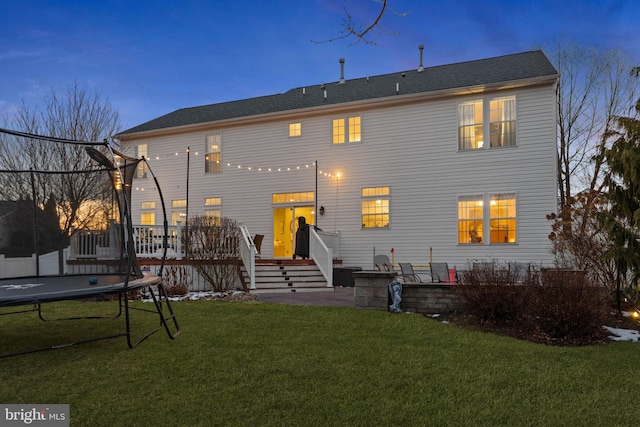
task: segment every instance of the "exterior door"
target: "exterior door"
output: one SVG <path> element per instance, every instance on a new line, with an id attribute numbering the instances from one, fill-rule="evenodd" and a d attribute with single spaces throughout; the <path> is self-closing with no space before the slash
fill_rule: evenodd
<path id="1" fill-rule="evenodd" d="M 278 207 L 273 209 L 273 250 L 274 258 L 292 258 L 295 248 L 295 235 L 298 228 L 298 219 L 301 215 L 305 217 L 307 224 L 312 225 L 315 223 L 315 218 L 314 205 L 309 206 L 300 206 Z"/>

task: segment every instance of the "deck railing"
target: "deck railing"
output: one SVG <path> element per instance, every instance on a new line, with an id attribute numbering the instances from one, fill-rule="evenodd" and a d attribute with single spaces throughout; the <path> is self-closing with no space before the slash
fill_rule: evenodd
<path id="1" fill-rule="evenodd" d="M 325 243 L 313 227 L 309 227 L 310 232 L 309 245 L 309 255 L 315 262 L 319 269 L 322 273 L 327 283 L 327 287 L 332 287 L 333 275 L 333 248 L 326 245 Z"/>
<path id="2" fill-rule="evenodd" d="M 120 246 L 121 230 L 118 224 L 112 224 L 105 230 L 76 230 L 71 237 L 71 250 L 70 259 L 117 259 L 120 255 Z M 164 249 L 163 238 L 165 233 L 162 226 L 133 225 L 132 229 L 133 233 L 133 244 L 137 257 L 144 258 L 161 257 Z M 181 259 L 183 255 L 182 250 L 182 242 L 180 237 L 182 233 L 182 227 L 180 222 L 174 226 L 168 226 L 167 245 L 167 257 Z"/>
<path id="3" fill-rule="evenodd" d="M 119 247 L 121 233 L 119 225 L 113 223 L 107 230 L 79 230 L 73 233 L 71 240 L 71 250 L 70 259 L 116 259 L 120 256 Z M 332 286 L 333 268 L 333 258 L 339 256 L 339 234 L 320 231 L 310 227 L 310 256 L 316 263 L 326 280 L 328 288 Z M 164 249 L 163 240 L 163 227 L 151 225 L 133 225 L 133 243 L 137 258 L 150 258 L 161 257 Z M 245 226 L 241 226 L 242 240 L 239 247 L 239 252 L 248 275 L 250 289 L 255 289 L 255 260 L 257 252 L 251 235 Z M 174 226 L 169 226 L 166 244 L 167 252 L 167 257 L 179 259 L 183 258 L 182 226 L 180 222 Z"/>

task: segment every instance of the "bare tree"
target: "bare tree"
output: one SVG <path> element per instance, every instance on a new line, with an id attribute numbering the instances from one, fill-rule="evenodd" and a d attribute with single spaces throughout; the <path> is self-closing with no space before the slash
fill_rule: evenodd
<path id="1" fill-rule="evenodd" d="M 105 221 L 110 199 L 106 196 L 110 190 L 105 175 L 92 173 L 68 174 L 23 174 L 2 174 L 0 185 L 0 200 L 14 200 L 25 195 L 32 199 L 31 180 L 35 181 L 35 204 L 41 208 L 55 204 L 55 211 L 58 217 L 60 232 L 58 236 L 50 236 L 57 241 L 60 251 L 66 245 L 73 229 L 89 227 Z M 42 108 L 38 107 L 31 108 L 24 100 L 14 120 L 6 126 L 25 133 L 64 139 L 86 141 L 103 141 L 112 137 L 121 127 L 118 112 L 114 110 L 109 101 L 103 98 L 99 92 L 90 92 L 87 87 L 76 82 L 67 88 L 65 96 L 61 97 L 52 89 Z M 33 138 L 1 134 L 0 139 L 0 169 L 9 170 L 70 171 L 83 171 L 95 169 L 96 165 L 85 152 L 83 146 L 57 143 Z"/>
<path id="2" fill-rule="evenodd" d="M 240 253 L 240 246 L 241 233 L 237 222 L 229 218 L 223 217 L 196 216 L 190 218 L 185 228 L 186 256 L 192 262 L 196 270 L 211 286 L 214 292 L 225 292 L 232 288 L 236 282 Z"/>
<path id="3" fill-rule="evenodd" d="M 558 119 L 558 194 L 561 208 L 570 205 L 575 193 L 593 192 L 594 197 L 603 187 L 603 152 L 616 117 L 623 115 L 638 91 L 638 84 L 630 75 L 631 65 L 621 52 L 614 50 L 602 53 L 594 49 L 582 47 L 574 44 L 554 42 L 546 50 L 560 74 L 557 99 Z"/>
<path id="4" fill-rule="evenodd" d="M 381 22 L 385 13 L 390 12 L 398 16 L 406 16 L 410 12 L 405 12 L 401 13 L 396 11 L 388 5 L 388 0 L 371 0 L 380 4 L 380 9 L 376 17 L 366 26 L 358 24 L 346 7 L 344 8 L 345 16 L 342 20 L 341 25 L 343 29 L 339 31 L 340 36 L 320 42 L 314 43 L 322 43 L 331 42 L 352 37 L 356 38 L 354 45 L 362 41 L 367 44 L 377 44 L 369 38 L 369 34 L 378 34 L 382 33 L 391 34 L 397 34 L 397 32 L 386 31 L 383 27 Z"/>

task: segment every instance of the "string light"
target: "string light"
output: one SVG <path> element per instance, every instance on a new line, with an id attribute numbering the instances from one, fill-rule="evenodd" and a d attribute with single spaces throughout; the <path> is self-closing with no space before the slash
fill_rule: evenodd
<path id="1" fill-rule="evenodd" d="M 302 165 L 274 167 L 258 166 L 249 166 L 227 162 L 226 165 L 226 169 L 233 170 L 244 170 L 256 173 L 281 173 L 303 171 L 315 166 L 315 162 L 307 163 Z M 151 159 L 146 160 L 151 163 L 161 162 L 166 159 L 171 158 L 173 163 L 175 161 L 175 157 L 189 154 L 187 150 L 184 153 L 178 152 L 169 153 L 164 155 L 158 155 Z M 334 173 L 318 170 L 318 175 L 321 176 L 332 179 L 339 179 L 342 175 L 338 172 Z M 145 191 L 145 187 L 136 187 L 135 191 Z M 198 152 L 192 152 L 191 154 L 198 156 Z M 146 188 L 147 191 L 152 188 Z"/>

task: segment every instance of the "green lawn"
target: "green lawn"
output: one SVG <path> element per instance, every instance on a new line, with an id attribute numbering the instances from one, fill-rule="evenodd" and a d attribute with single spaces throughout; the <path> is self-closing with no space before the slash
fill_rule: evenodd
<path id="1" fill-rule="evenodd" d="M 577 348 L 549 347 L 443 324 L 417 315 L 401 314 L 336 307 L 280 305 L 255 302 L 227 302 L 195 301 L 174 304 L 183 334 L 174 342 L 159 332 L 133 350 L 127 348 L 125 338 L 103 341 L 52 351 L 0 359 L 0 403 L 69 403 L 72 426 L 192 426 L 235 425 L 338 426 L 411 425 L 492 426 L 515 425 L 545 426 L 636 425 L 640 415 L 636 400 L 640 391 L 640 344 L 625 342 Z M 34 314 L 0 316 L 0 352 L 59 338 L 61 334 L 101 333 L 122 325 L 119 321 L 40 322 Z M 66 302 L 50 305 L 61 314 L 87 309 L 103 309 L 105 304 Z M 154 325 L 153 317 L 147 316 L 133 327 Z"/>

